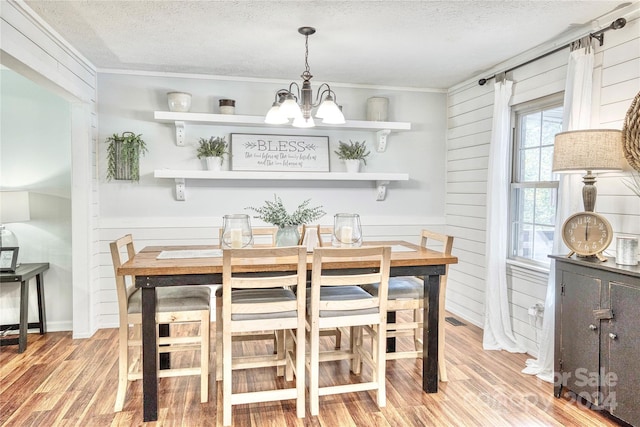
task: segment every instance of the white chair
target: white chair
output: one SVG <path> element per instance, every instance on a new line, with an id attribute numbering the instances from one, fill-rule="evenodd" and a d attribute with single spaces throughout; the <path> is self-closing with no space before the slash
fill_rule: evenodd
<path id="1" fill-rule="evenodd" d="M 209 349 L 210 345 L 210 288 L 203 286 L 179 286 L 168 288 L 157 288 L 156 323 L 172 325 L 194 323 L 199 323 L 199 335 L 166 337 L 157 337 L 158 353 L 171 353 L 179 351 L 200 351 L 200 367 L 163 369 L 158 372 L 158 378 L 196 375 L 200 375 L 201 403 L 208 402 Z M 129 348 L 136 347 L 141 351 L 141 291 L 134 287 L 134 277 L 126 277 L 117 274 L 117 269 L 127 260 L 132 258 L 135 254 L 132 236 L 128 234 L 110 243 L 110 248 L 114 269 L 118 299 L 119 317 L 119 373 L 117 393 L 114 408 L 116 412 L 122 411 L 124 404 L 128 382 L 142 378 L 141 363 L 130 365 Z M 122 253 L 124 248 L 127 258 L 123 260 Z M 132 325 L 133 333 L 129 330 Z"/>
<path id="2" fill-rule="evenodd" d="M 389 352 L 386 356 L 387 360 L 396 359 L 422 357 L 422 330 L 423 326 L 422 313 L 424 298 L 423 278 L 409 277 L 393 277 L 389 279 L 387 311 L 394 312 L 405 310 L 413 310 L 413 321 L 405 322 L 387 323 L 387 337 L 414 336 L 414 350 Z M 448 382 L 445 360 L 445 304 L 448 264 L 445 270 L 445 274 L 440 277 L 439 312 L 438 355 L 438 361 L 439 381 Z M 421 245 L 425 248 L 434 241 L 443 246 L 439 250 L 447 255 L 451 254 L 454 237 L 425 230 L 421 230 Z M 362 287 L 373 295 L 377 295 L 377 284 L 373 284 Z"/>
<path id="3" fill-rule="evenodd" d="M 304 348 L 305 316 L 306 249 L 301 246 L 293 247 L 232 249 L 223 250 L 222 321 L 222 392 L 223 426 L 232 425 L 232 405 L 296 399 L 297 416 L 302 419 L 305 415 L 305 352 Z M 233 370 L 250 369 L 261 367 L 285 367 L 287 381 L 292 381 L 295 373 L 295 386 L 281 389 L 241 392 L 233 392 Z M 253 334 L 266 330 L 284 331 L 278 343 L 279 351 L 275 354 L 240 356 L 233 356 L 233 336 L 239 334 Z M 284 257 L 292 260 L 287 272 L 274 272 L 267 277 L 260 277 L 243 275 L 243 265 L 250 263 L 275 263 L 277 257 L 281 264 Z M 297 296 L 290 288 L 297 288 Z M 289 348 L 291 352 L 284 352 L 285 348 Z"/>
<path id="4" fill-rule="evenodd" d="M 309 394 L 311 415 L 319 415 L 319 396 L 369 390 L 376 390 L 378 407 L 382 407 L 386 405 L 385 385 L 386 305 L 387 301 L 386 294 L 390 268 L 390 247 L 371 247 L 354 248 L 315 248 L 313 256 L 312 277 L 307 306 L 307 328 L 309 343 Z M 359 375 L 363 361 L 372 367 L 372 375 L 371 380 L 358 383 L 328 386 L 320 386 L 319 363 L 330 360 L 351 360 L 351 371 Z M 322 329 L 344 328 L 350 328 L 350 349 L 343 350 L 320 351 L 320 333 Z M 357 258 L 363 261 L 375 261 L 376 265 L 374 273 L 363 273 L 359 272 L 335 274 L 329 270 L 323 271 L 323 266 L 339 258 Z M 362 331 L 364 327 L 372 337 L 374 343 L 368 352 L 362 344 Z M 378 296 L 373 296 L 366 292 L 358 285 L 380 283 Z"/>

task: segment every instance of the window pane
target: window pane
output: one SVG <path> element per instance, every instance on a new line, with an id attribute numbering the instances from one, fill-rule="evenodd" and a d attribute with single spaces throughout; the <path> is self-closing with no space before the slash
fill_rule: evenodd
<path id="1" fill-rule="evenodd" d="M 521 182 L 526 182 L 539 181 L 540 163 L 540 150 L 536 148 L 537 149 L 529 149 L 523 150 L 523 157 L 521 169 Z"/>
<path id="2" fill-rule="evenodd" d="M 537 188 L 535 191 L 535 223 L 553 226 L 555 221 L 556 203 L 556 188 Z"/>
<path id="3" fill-rule="evenodd" d="M 552 253 L 553 247 L 554 227 L 535 226 L 533 236 L 534 236 L 533 245 L 532 258 L 537 261 L 548 263 L 548 255 Z"/>
<path id="4" fill-rule="evenodd" d="M 522 222 L 526 222 L 530 223 L 533 222 L 534 216 L 534 211 L 535 189 L 533 188 L 525 188 L 520 190 L 522 194 L 520 201 L 519 211 L 521 212 L 520 217 Z"/>
<path id="5" fill-rule="evenodd" d="M 542 122 L 541 145 L 553 146 L 554 142 L 555 134 L 562 131 L 562 121 L 563 107 L 558 107 L 552 109 L 543 111 L 542 114 L 543 115 Z"/>
<path id="6" fill-rule="evenodd" d="M 553 181 L 552 163 L 553 165 L 553 144 L 552 146 L 544 147 L 540 149 L 541 158 L 540 159 L 540 172 L 539 181 Z"/>
<path id="7" fill-rule="evenodd" d="M 542 112 L 537 112 L 535 113 L 529 114 L 523 117 L 522 124 L 523 128 L 521 133 L 522 137 L 521 147 L 526 148 L 528 147 L 539 146 L 541 137 L 541 122 Z"/>

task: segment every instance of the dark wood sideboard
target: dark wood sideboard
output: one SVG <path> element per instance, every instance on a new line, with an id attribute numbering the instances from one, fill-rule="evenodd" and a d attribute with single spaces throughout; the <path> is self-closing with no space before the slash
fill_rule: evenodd
<path id="1" fill-rule="evenodd" d="M 613 257 L 604 262 L 589 258 L 567 258 L 563 256 L 551 256 L 555 261 L 556 284 L 555 373 L 554 393 L 558 397 L 569 391 L 572 398 L 580 397 L 590 403 L 593 409 L 607 411 L 617 418 L 633 425 L 640 426 L 640 394 L 637 389 L 640 379 L 640 266 L 617 266 Z"/>

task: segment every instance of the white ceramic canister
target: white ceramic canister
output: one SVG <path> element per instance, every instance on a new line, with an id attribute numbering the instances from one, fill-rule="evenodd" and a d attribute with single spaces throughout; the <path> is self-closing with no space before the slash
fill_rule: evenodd
<path id="1" fill-rule="evenodd" d="M 388 98 L 382 97 L 372 97 L 367 100 L 367 121 L 388 121 L 388 106 L 389 102 Z"/>
<path id="2" fill-rule="evenodd" d="M 638 265 L 638 238 L 631 236 L 618 236 L 616 243 L 616 264 L 623 265 Z"/>

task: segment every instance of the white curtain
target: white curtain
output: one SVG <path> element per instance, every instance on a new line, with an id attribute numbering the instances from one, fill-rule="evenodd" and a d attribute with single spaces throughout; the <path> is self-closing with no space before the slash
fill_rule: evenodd
<path id="1" fill-rule="evenodd" d="M 485 316 L 483 338 L 483 349 L 488 350 L 506 350 L 512 352 L 525 352 L 524 348 L 517 343 L 511 327 L 506 276 L 506 262 L 508 239 L 509 190 L 510 175 L 510 112 L 509 103 L 512 93 L 512 81 L 496 79 L 495 88 L 492 130 L 488 169 L 487 200 L 486 265 Z"/>
<path id="2" fill-rule="evenodd" d="M 592 82 L 594 55 L 590 37 L 586 37 L 572 44 L 567 69 L 567 74 L 564 98 L 563 117 L 563 130 L 576 130 L 590 128 L 591 110 Z M 540 347 L 538 359 L 528 359 L 523 373 L 534 375 L 545 381 L 554 382 L 554 342 L 555 320 L 555 263 L 552 259 L 550 267 Z M 582 184 L 579 175 L 573 174 L 559 174 L 558 200 L 553 247 L 553 254 L 564 254 L 569 252 L 562 240 L 560 232 L 564 220 L 571 214 L 582 210 L 580 203 L 581 188 Z"/>

